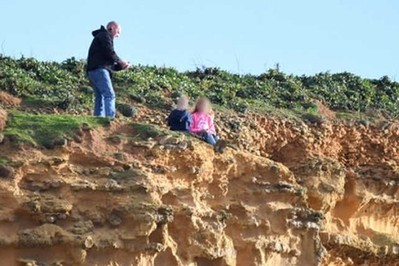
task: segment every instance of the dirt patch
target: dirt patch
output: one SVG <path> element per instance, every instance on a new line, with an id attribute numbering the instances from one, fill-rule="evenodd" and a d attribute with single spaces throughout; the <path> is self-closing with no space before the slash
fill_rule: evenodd
<path id="1" fill-rule="evenodd" d="M 14 96 L 6 92 L 2 91 L 1 93 L 0 91 L 0 103 L 6 106 L 15 107 L 21 106 L 20 105 L 22 101 L 21 99 Z"/>
<path id="2" fill-rule="evenodd" d="M 319 114 L 327 118 L 335 118 L 336 116 L 335 112 L 331 110 L 327 107 L 320 101 L 318 100 L 314 100 L 314 105 L 315 103 L 318 109 Z"/>

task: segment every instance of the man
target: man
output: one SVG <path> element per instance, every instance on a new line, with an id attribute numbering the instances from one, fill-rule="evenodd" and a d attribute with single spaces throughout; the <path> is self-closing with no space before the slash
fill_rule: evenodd
<path id="1" fill-rule="evenodd" d="M 119 58 L 114 50 L 113 39 L 118 37 L 121 33 L 121 28 L 119 24 L 113 21 L 108 23 L 106 28 L 103 26 L 99 29 L 92 32 L 94 38 L 89 49 L 87 64 L 88 77 L 94 89 L 95 99 L 94 116 L 97 116 L 114 118 L 116 113 L 115 106 L 115 94 L 111 80 L 111 72 L 125 69 L 129 67 L 129 63 Z"/>

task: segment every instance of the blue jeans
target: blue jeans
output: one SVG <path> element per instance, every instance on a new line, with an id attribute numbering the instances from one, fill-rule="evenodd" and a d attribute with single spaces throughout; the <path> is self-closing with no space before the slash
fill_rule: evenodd
<path id="1" fill-rule="evenodd" d="M 108 70 L 104 68 L 99 68 L 88 72 L 88 76 L 94 90 L 95 97 L 94 116 L 109 117 L 114 118 L 116 113 L 115 106 L 115 93 L 112 85 L 111 78 L 110 74 Z"/>
<path id="2" fill-rule="evenodd" d="M 213 134 L 207 133 L 201 133 L 200 135 L 203 140 L 208 143 L 214 146 L 219 141 L 219 137 Z"/>

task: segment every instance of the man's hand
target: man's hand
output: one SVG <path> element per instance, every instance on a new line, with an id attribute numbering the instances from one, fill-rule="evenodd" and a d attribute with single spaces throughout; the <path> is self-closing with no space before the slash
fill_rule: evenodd
<path id="1" fill-rule="evenodd" d="M 120 63 L 120 65 L 122 69 L 126 69 L 130 67 L 130 64 L 126 61 L 122 60 Z"/>

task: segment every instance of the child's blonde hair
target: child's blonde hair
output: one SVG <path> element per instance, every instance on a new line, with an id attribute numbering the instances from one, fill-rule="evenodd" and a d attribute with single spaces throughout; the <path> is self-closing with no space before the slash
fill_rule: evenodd
<path id="1" fill-rule="evenodd" d="M 210 100 L 206 97 L 201 97 L 197 100 L 193 113 L 195 113 L 199 111 L 199 106 L 203 104 L 207 104 L 208 108 L 207 112 L 208 114 L 213 115 L 212 105 L 211 104 Z"/>
<path id="2" fill-rule="evenodd" d="M 181 95 L 177 100 L 176 102 L 176 106 L 179 107 L 183 105 L 188 105 L 184 107 L 188 108 L 189 101 L 189 97 L 185 95 Z"/>

